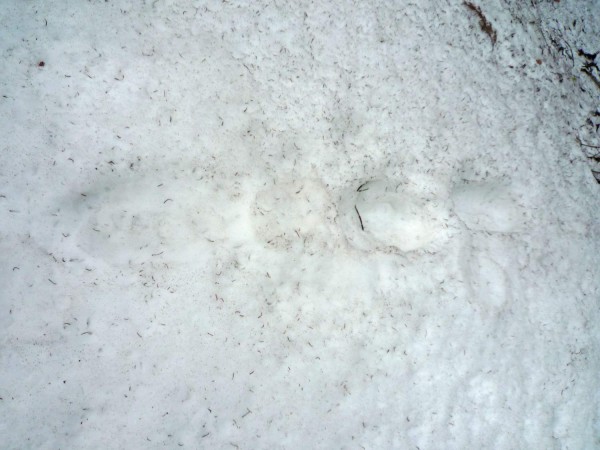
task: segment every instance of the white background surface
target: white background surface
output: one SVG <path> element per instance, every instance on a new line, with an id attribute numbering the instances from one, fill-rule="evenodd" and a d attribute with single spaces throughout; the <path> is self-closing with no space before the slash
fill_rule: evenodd
<path id="1" fill-rule="evenodd" d="M 4 2 L 1 9 L 0 119 L 0 432 L 3 449 L 168 448 L 253 449 L 306 448 L 431 449 L 499 448 L 590 449 L 600 447 L 599 348 L 600 195 L 577 135 L 600 146 L 591 123 L 600 90 L 579 70 L 585 61 L 576 50 L 599 51 L 600 11 L 594 2 L 485 2 L 479 6 L 498 34 L 495 46 L 479 25 L 479 18 L 462 3 L 432 0 L 415 2 L 236 2 L 124 1 Z"/>

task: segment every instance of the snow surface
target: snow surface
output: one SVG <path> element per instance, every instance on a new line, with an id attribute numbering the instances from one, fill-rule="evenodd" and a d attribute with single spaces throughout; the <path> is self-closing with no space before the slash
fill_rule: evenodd
<path id="1" fill-rule="evenodd" d="M 3 449 L 190 448 L 225 449 L 391 449 L 587 449 L 600 448 L 600 195 L 577 133 L 598 106 L 598 87 L 579 70 L 584 61 L 576 50 L 600 51 L 600 2 L 490 0 L 478 4 L 498 35 L 494 46 L 474 11 L 461 2 L 426 0 L 417 2 L 347 1 L 87 1 L 38 2 L 13 0 L 2 4 L 0 215 L 0 434 Z"/>

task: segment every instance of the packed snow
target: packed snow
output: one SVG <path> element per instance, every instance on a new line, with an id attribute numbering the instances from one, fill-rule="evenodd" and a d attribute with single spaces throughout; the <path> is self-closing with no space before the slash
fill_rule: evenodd
<path id="1" fill-rule="evenodd" d="M 495 0 L 467 3 L 439 0 L 411 2 L 361 1 L 99 1 L 27 2 L 12 0 L 0 9 L 2 63 L 0 67 L 1 160 L 0 171 L 0 437 L 4 449 L 534 449 L 600 449 L 600 201 L 596 149 L 600 148 L 600 56 L 600 2 Z"/>

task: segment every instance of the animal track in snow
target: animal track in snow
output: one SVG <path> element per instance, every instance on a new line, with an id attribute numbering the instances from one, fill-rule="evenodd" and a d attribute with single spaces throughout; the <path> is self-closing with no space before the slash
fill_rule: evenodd
<path id="1" fill-rule="evenodd" d="M 476 298 L 485 310 L 493 312 L 500 311 L 511 303 L 518 280 L 515 251 L 511 246 L 511 240 L 502 233 L 524 232 L 527 217 L 525 207 L 518 203 L 516 191 L 501 182 L 478 182 L 476 183 L 464 183 L 454 187 L 451 197 L 455 213 L 464 228 L 461 250 L 465 254 L 460 259 L 463 275 L 471 297 Z M 476 233 L 483 230 L 486 234 Z"/>
<path id="2" fill-rule="evenodd" d="M 461 184 L 455 187 L 451 195 L 455 213 L 467 229 L 477 231 L 500 232 L 505 233 L 523 231 L 525 219 L 525 209 L 517 203 L 515 193 L 507 186 L 501 183 L 484 182 L 478 183 Z"/>
<path id="3" fill-rule="evenodd" d="M 74 236 L 76 248 L 92 257 L 98 257 L 111 264 L 123 264 L 133 261 L 143 261 L 155 254 L 165 260 L 189 261 L 210 242 L 219 241 L 233 245 L 257 239 L 267 246 L 281 250 L 298 249 L 311 252 L 339 247 L 341 230 L 350 245 L 361 250 L 404 252 L 433 248 L 447 238 L 457 223 L 450 214 L 452 203 L 456 216 L 468 230 L 483 230 L 491 232 L 520 231 L 523 221 L 523 211 L 508 188 L 500 184 L 486 183 L 460 184 L 454 188 L 448 201 L 447 187 L 433 178 L 405 180 L 401 183 L 386 179 L 371 180 L 342 193 L 337 210 L 328 190 L 320 180 L 304 179 L 283 182 L 262 188 L 248 198 L 233 198 L 225 190 L 189 174 L 161 181 L 148 174 L 121 181 L 98 182 L 86 190 L 86 196 L 67 199 L 62 206 L 62 230 Z"/>
<path id="4" fill-rule="evenodd" d="M 86 190 L 85 195 L 65 200 L 61 206 L 62 214 L 61 230 L 65 230 L 74 238 L 76 249 L 93 258 L 99 258 L 110 264 L 118 265 L 144 261 L 151 257 L 159 257 L 163 261 L 192 261 L 210 242 L 227 238 L 231 227 L 239 226 L 239 220 L 234 216 L 239 209 L 235 203 L 232 208 L 219 208 L 225 201 L 223 193 L 192 176 L 157 181 L 155 176 L 145 175 L 124 181 L 100 181 Z"/>
<path id="5" fill-rule="evenodd" d="M 448 210 L 445 201 L 427 189 L 416 189 L 407 187 L 389 180 L 373 180 L 362 184 L 356 189 L 345 193 L 340 202 L 340 215 L 341 223 L 350 245 L 363 250 L 397 250 L 408 252 L 422 248 L 446 236 Z"/>
<path id="6" fill-rule="evenodd" d="M 356 190 L 349 190 L 342 195 L 339 208 L 340 223 L 348 241 L 352 246 L 364 250 L 386 250 L 408 252 L 424 248 L 428 248 L 448 237 L 452 228 L 458 228 L 457 217 L 467 230 L 505 233 L 510 232 L 519 232 L 524 230 L 526 216 L 524 207 L 518 203 L 516 191 L 503 184 L 491 182 L 477 183 L 463 183 L 455 186 L 448 197 L 447 189 L 441 182 L 437 183 L 433 178 L 417 180 L 412 179 L 403 183 L 397 183 L 384 179 L 369 181 L 360 185 Z M 455 215 L 451 217 L 452 209 Z"/>
<path id="7" fill-rule="evenodd" d="M 259 240 L 274 248 L 283 249 L 289 249 L 297 245 L 305 248 L 317 250 L 334 246 L 336 241 L 336 234 L 332 225 L 335 214 L 335 209 L 330 199 L 329 194 L 321 182 L 309 179 L 302 179 L 291 182 L 284 182 L 265 188 L 257 193 L 251 211 L 255 233 Z"/>
<path id="8" fill-rule="evenodd" d="M 462 270 L 462 275 L 470 296 L 478 301 L 486 311 L 495 312 L 502 310 L 511 304 L 515 291 L 518 292 L 518 266 L 514 244 L 501 235 L 488 235 L 481 234 L 468 237 L 468 244 L 462 246 L 459 264 Z"/>

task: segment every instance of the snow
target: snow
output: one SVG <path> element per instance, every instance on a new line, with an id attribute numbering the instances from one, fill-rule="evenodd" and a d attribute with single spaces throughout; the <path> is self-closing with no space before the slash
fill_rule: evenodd
<path id="1" fill-rule="evenodd" d="M 477 4 L 498 35 L 495 45 L 466 4 L 437 0 L 414 2 L 97 1 L 7 2 L 0 14 L 2 27 L 0 207 L 0 432 L 4 448 L 239 448 L 591 449 L 600 447 L 600 198 L 587 145 L 600 145 L 597 126 L 598 86 L 580 69 L 587 59 L 576 51 L 598 52 L 600 3 L 496 0 Z"/>

